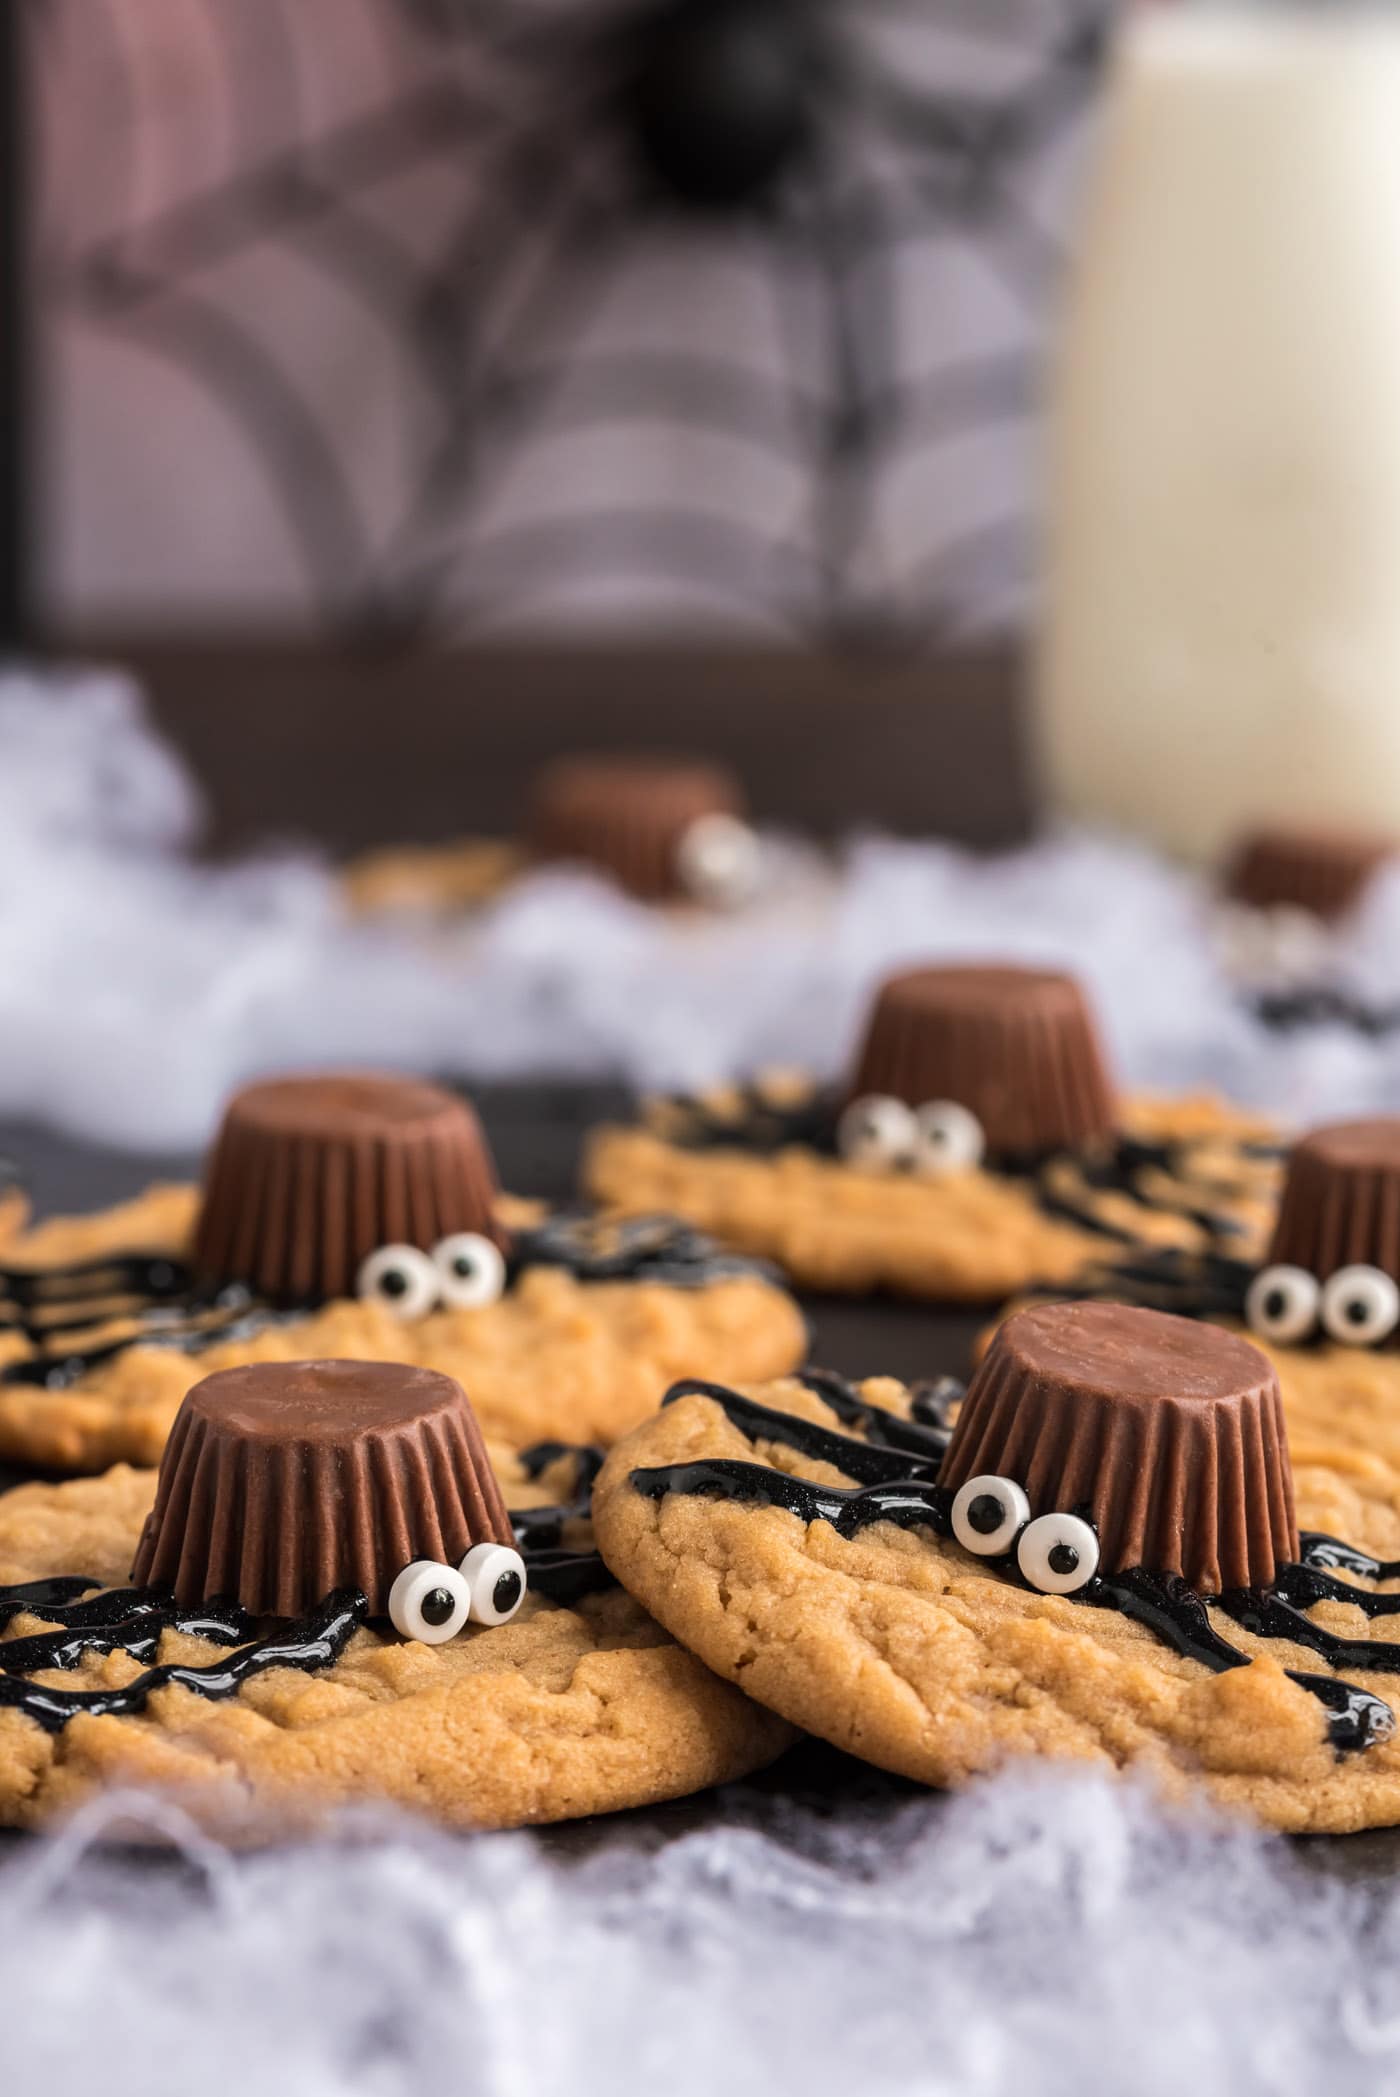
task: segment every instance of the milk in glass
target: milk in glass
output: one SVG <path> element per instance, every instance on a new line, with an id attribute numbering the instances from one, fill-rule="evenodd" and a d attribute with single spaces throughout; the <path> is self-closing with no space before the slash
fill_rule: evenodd
<path id="1" fill-rule="evenodd" d="M 1253 817 L 1297 817 L 1400 830 L 1400 11 L 1236 9 L 1184 5 L 1137 9 L 1120 34 L 1052 382 L 1046 587 L 1039 655 L 1039 717 L 1048 779 L 1061 810 L 1130 825 L 1189 855 L 1212 855 Z"/>

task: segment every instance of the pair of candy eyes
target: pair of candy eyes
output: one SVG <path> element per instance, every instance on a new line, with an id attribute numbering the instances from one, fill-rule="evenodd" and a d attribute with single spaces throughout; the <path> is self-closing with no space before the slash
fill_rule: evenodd
<path id="1" fill-rule="evenodd" d="M 422 1317 L 442 1303 L 454 1308 L 482 1308 L 499 1300 L 507 1279 L 504 1259 L 497 1245 L 483 1236 L 465 1231 L 442 1239 L 429 1254 L 407 1244 L 388 1244 L 369 1255 L 358 1271 L 356 1287 L 359 1298 L 376 1302 L 404 1321 Z"/>
<path id="2" fill-rule="evenodd" d="M 761 884 L 762 850 L 755 832 L 739 818 L 718 811 L 698 817 L 683 831 L 676 848 L 677 874 L 682 886 L 696 900 L 715 908 L 732 908 L 750 900 Z"/>
<path id="3" fill-rule="evenodd" d="M 1331 1339 L 1350 1346 L 1373 1346 L 1389 1338 L 1400 1322 L 1400 1288 L 1388 1274 L 1371 1265 L 1355 1264 L 1336 1271 L 1323 1283 L 1302 1267 L 1281 1264 L 1264 1269 L 1252 1282 L 1246 1297 L 1246 1318 L 1251 1330 L 1265 1339 L 1286 1343 L 1307 1339 L 1321 1326 Z"/>
<path id="4" fill-rule="evenodd" d="M 412 1561 L 395 1579 L 388 1598 L 388 1616 L 400 1636 L 427 1644 L 441 1644 L 455 1636 L 470 1621 L 486 1626 L 504 1625 L 517 1613 L 525 1597 L 527 1582 L 524 1560 L 515 1548 L 485 1541 L 471 1548 L 456 1567 L 428 1559 Z"/>
<path id="5" fill-rule="evenodd" d="M 1049 1513 L 1032 1519 L 1027 1495 L 1016 1482 L 988 1473 L 969 1479 L 956 1493 L 950 1514 L 956 1541 L 976 1557 L 1015 1556 L 1020 1572 L 1030 1586 L 1043 1593 L 1069 1595 L 1083 1589 L 1096 1574 L 1100 1555 L 1097 1535 L 1089 1522 L 1069 1513 Z"/>
<path id="6" fill-rule="evenodd" d="M 965 1107 L 953 1101 L 932 1101 L 913 1109 L 891 1096 L 869 1095 L 854 1100 L 841 1115 L 837 1130 L 837 1148 L 848 1164 L 879 1169 L 912 1168 L 931 1177 L 972 1168 L 979 1164 L 985 1152 L 985 1136 L 978 1118 Z"/>

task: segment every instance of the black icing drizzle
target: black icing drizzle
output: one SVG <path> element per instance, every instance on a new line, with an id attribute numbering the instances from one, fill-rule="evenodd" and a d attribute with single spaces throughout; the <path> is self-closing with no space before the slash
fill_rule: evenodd
<path id="1" fill-rule="evenodd" d="M 142 1711 L 153 1691 L 176 1684 L 208 1699 L 225 1699 L 268 1668 L 290 1666 L 310 1672 L 332 1665 L 369 1614 L 365 1596 L 353 1590 L 337 1590 L 300 1619 L 257 1620 L 235 1602 L 215 1601 L 187 1609 L 163 1589 L 103 1589 L 82 1576 L 59 1576 L 0 1588 L 0 1633 L 20 1614 L 38 1615 L 53 1629 L 0 1642 L 0 1708 L 19 1709 L 53 1734 L 79 1714 L 124 1716 Z M 565 1606 L 612 1583 L 598 1552 L 565 1547 L 561 1538 L 567 1522 L 587 1517 L 602 1450 L 544 1441 L 523 1452 L 523 1465 L 532 1479 L 566 1454 L 576 1460 L 572 1497 L 562 1504 L 514 1512 L 511 1519 L 531 1590 Z M 37 1683 L 33 1675 L 76 1668 L 85 1655 L 119 1651 L 148 1664 L 129 1684 L 110 1688 L 70 1689 Z M 167 1631 L 189 1635 L 232 1650 L 228 1659 L 205 1664 L 155 1663 L 161 1638 Z"/>
<path id="2" fill-rule="evenodd" d="M 1209 1184 L 1195 1190 L 1189 1168 L 1192 1142 L 1150 1141 L 1120 1132 L 1111 1142 L 1078 1150 L 989 1158 L 987 1168 L 1023 1183 L 1046 1215 L 1111 1241 L 1131 1245 L 1142 1242 L 1129 1223 L 1113 1219 L 1102 1205 L 1102 1197 L 1123 1197 L 1145 1210 L 1178 1216 L 1195 1226 L 1207 1247 L 1227 1252 L 1246 1226 L 1228 1208 L 1212 1205 Z M 832 1159 L 838 1157 L 837 1128 L 843 1102 L 835 1092 L 816 1087 L 800 1097 L 776 1097 L 760 1083 L 735 1087 L 721 1096 L 675 1095 L 652 1108 L 654 1131 L 681 1148 L 699 1150 L 734 1148 L 765 1156 L 795 1145 Z M 1242 1165 L 1260 1165 L 1282 1155 L 1274 1146 L 1242 1142 L 1236 1146 Z"/>
<path id="3" fill-rule="evenodd" d="M 129 1591 L 125 1637 L 121 1621 L 85 1632 L 61 1631 L 0 1645 L 0 1708 L 17 1708 L 53 1734 L 78 1715 L 123 1716 L 141 1712 L 154 1690 L 178 1685 L 208 1699 L 226 1699 L 259 1673 L 285 1665 L 310 1672 L 333 1664 L 367 1614 L 366 1598 L 356 1590 L 340 1590 L 325 1598 L 311 1613 L 295 1621 L 277 1620 L 267 1634 L 244 1644 L 246 1623 L 238 1627 L 205 1609 L 183 1612 L 171 1600 L 143 1591 Z M 38 1684 L 27 1676 L 45 1669 L 72 1667 L 85 1650 L 126 1650 L 141 1658 L 154 1651 L 164 1630 L 185 1632 L 238 1648 L 227 1660 L 201 1665 L 163 1663 L 148 1667 L 128 1684 L 119 1687 L 73 1690 Z M 9 1604 L 12 1591 L 0 1589 L 0 1607 Z"/>
<path id="4" fill-rule="evenodd" d="M 571 1445 L 556 1441 L 542 1441 L 522 1451 L 520 1460 L 530 1478 L 535 1479 L 561 1457 L 573 1456 L 575 1467 L 573 1491 L 567 1502 L 510 1512 L 517 1546 L 525 1557 L 530 1588 L 563 1606 L 612 1584 L 612 1578 L 597 1550 L 577 1550 L 563 1545 L 563 1530 L 571 1521 L 586 1519 L 591 1510 L 592 1488 L 606 1454 L 600 1447 Z"/>
<path id="5" fill-rule="evenodd" d="M 596 1216 L 585 1210 L 559 1210 L 538 1225 L 516 1232 L 512 1255 L 512 1272 L 538 1266 L 561 1268 L 581 1282 L 633 1281 L 662 1283 L 674 1287 L 702 1286 L 716 1280 L 771 1273 L 760 1261 L 724 1251 L 709 1236 L 673 1217 L 662 1215 L 617 1219 Z"/>
<path id="6" fill-rule="evenodd" d="M 1075 1281 L 1031 1288 L 1030 1294 L 1049 1294 L 1060 1300 L 1101 1300 L 1105 1298 L 1194 1318 L 1244 1320 L 1247 1292 L 1260 1269 L 1252 1263 L 1218 1252 L 1193 1252 L 1175 1248 L 1145 1249 L 1088 1272 Z"/>
<path id="7" fill-rule="evenodd" d="M 868 1438 L 858 1439 L 757 1403 L 718 1384 L 679 1383 L 667 1394 L 666 1405 L 690 1394 L 711 1398 L 751 1442 L 777 1442 L 860 1482 L 852 1488 L 823 1485 L 758 1462 L 719 1458 L 633 1470 L 630 1483 L 642 1496 L 658 1500 L 673 1491 L 782 1508 L 806 1522 L 826 1521 L 847 1538 L 880 1521 L 951 1538 L 953 1492 L 936 1482 L 949 1431 L 937 1422 L 906 1422 L 868 1405 L 848 1386 L 818 1373 L 805 1379 L 842 1417 L 862 1427 Z M 1356 1604 L 1369 1616 L 1400 1615 L 1400 1596 L 1357 1588 L 1337 1574 L 1373 1579 L 1400 1578 L 1400 1563 L 1377 1560 L 1336 1539 L 1309 1531 L 1302 1537 L 1300 1561 L 1281 1568 L 1269 1590 L 1230 1591 L 1210 1604 L 1257 1638 L 1279 1638 L 1313 1648 L 1332 1667 L 1400 1675 L 1400 1643 L 1339 1636 L 1304 1614 L 1308 1607 L 1327 1599 Z M 1214 1625 L 1207 1602 L 1178 1576 L 1136 1569 L 1095 1577 L 1072 1598 L 1087 1605 L 1117 1608 L 1176 1650 L 1218 1673 L 1250 1662 Z M 1361 1751 L 1393 1735 L 1397 1721 L 1392 1707 L 1372 1692 L 1332 1676 L 1288 1669 L 1288 1675 L 1322 1704 L 1329 1741 L 1338 1753 Z M 1019 1580 L 1012 1558 L 982 1560 L 983 1565 Z M 960 1390 L 944 1385 L 943 1411 Z"/>
<path id="8" fill-rule="evenodd" d="M 185 1263 L 166 1255 L 116 1254 L 88 1261 L 33 1270 L 0 1267 L 0 1330 L 20 1331 L 36 1351 L 0 1367 L 0 1384 L 64 1391 L 138 1344 L 195 1356 L 212 1348 L 251 1339 L 271 1327 L 314 1315 L 321 1300 L 275 1305 L 259 1300 L 240 1283 L 210 1288 Z M 760 1263 L 721 1251 L 714 1242 L 689 1226 L 665 1216 L 614 1222 L 579 1212 L 560 1212 L 516 1236 L 508 1272 L 510 1283 L 532 1266 L 558 1267 L 582 1282 L 635 1281 L 696 1288 L 725 1278 L 770 1274 Z M 131 1331 L 79 1345 L 67 1340 L 117 1318 L 131 1321 Z"/>
<path id="9" fill-rule="evenodd" d="M 1379 1005 L 1368 1003 L 1363 997 L 1338 986 L 1319 984 L 1305 987 L 1258 991 L 1247 1002 L 1259 1022 L 1275 1032 L 1286 1034 L 1324 1026 L 1339 1026 L 1373 1041 L 1386 1038 L 1400 1029 L 1400 1004 Z"/>
<path id="10" fill-rule="evenodd" d="M 190 1271 L 174 1261 L 133 1259 L 47 1269 L 21 1279 L 55 1285 L 39 1301 L 62 1305 L 63 1318 L 36 1320 L 9 1319 L 8 1326 L 22 1330 L 37 1351 L 0 1367 L 0 1385 L 27 1386 L 54 1391 L 67 1389 L 137 1344 L 194 1356 L 221 1345 L 249 1340 L 271 1326 L 295 1321 L 316 1307 L 311 1305 L 281 1308 L 260 1302 L 239 1283 L 216 1289 L 197 1287 Z M 86 1330 L 114 1316 L 132 1320 L 131 1331 L 82 1346 L 64 1345 L 65 1335 Z M 114 1304 L 104 1281 L 117 1271 L 129 1278 L 120 1303 Z M 138 1296 L 139 1279 L 152 1270 L 158 1287 L 146 1298 Z M 81 1285 L 91 1280 L 96 1290 L 85 1297 Z M 9 1285 L 0 1273 L 0 1291 Z"/>

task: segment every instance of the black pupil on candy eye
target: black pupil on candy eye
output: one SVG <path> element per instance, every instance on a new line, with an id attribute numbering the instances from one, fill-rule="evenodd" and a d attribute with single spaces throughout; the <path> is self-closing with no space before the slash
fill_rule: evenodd
<path id="1" fill-rule="evenodd" d="M 1050 1570 L 1059 1577 L 1069 1577 L 1079 1568 L 1079 1551 L 1064 1541 L 1052 1546 L 1047 1555 L 1047 1563 Z"/>
<path id="2" fill-rule="evenodd" d="M 420 1606 L 423 1619 L 427 1625 L 437 1627 L 448 1621 L 454 1613 L 455 1605 L 454 1598 L 448 1590 L 440 1587 L 431 1590 L 425 1595 Z"/>
<path id="3" fill-rule="evenodd" d="M 513 1608 L 520 1595 L 520 1576 L 515 1570 L 508 1570 L 500 1575 L 493 1590 L 493 1607 L 499 1613 L 503 1614 Z"/>
<path id="4" fill-rule="evenodd" d="M 391 1298 L 401 1297 L 407 1292 L 409 1285 L 408 1276 L 401 1268 L 389 1268 L 380 1276 L 379 1285 L 381 1292 Z"/>
<path id="5" fill-rule="evenodd" d="M 1369 1315 L 1369 1306 L 1362 1297 L 1354 1297 L 1345 1304 L 1345 1316 L 1350 1324 L 1357 1325 L 1365 1323 Z"/>
<path id="6" fill-rule="evenodd" d="M 1005 1511 L 1001 1502 L 993 1494 L 983 1494 L 974 1498 L 968 1508 L 967 1515 L 969 1526 L 980 1535 L 990 1535 L 1001 1526 L 1005 1518 Z"/>
<path id="7" fill-rule="evenodd" d="M 1289 1307 L 1288 1297 L 1284 1290 L 1276 1288 L 1268 1292 L 1264 1306 L 1266 1316 L 1272 1319 L 1278 1319 L 1285 1316 Z"/>
<path id="8" fill-rule="evenodd" d="M 453 1270 L 456 1277 L 465 1279 L 472 1277 L 476 1270 L 476 1263 L 472 1254 L 460 1253 L 453 1258 Z"/>

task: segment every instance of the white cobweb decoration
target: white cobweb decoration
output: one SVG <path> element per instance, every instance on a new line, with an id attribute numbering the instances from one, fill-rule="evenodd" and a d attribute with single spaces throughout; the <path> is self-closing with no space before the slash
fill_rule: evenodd
<path id="1" fill-rule="evenodd" d="M 1389 1043 L 1331 1027 L 1278 1036 L 1253 1021 L 1221 970 L 1201 885 L 1136 845 L 1073 834 L 990 860 L 932 843 L 855 842 L 834 862 L 780 839 L 768 840 L 774 883 L 765 903 L 738 916 L 703 919 L 644 908 L 585 873 L 548 869 L 521 881 L 466 931 L 434 940 L 349 917 L 332 868 L 306 854 L 266 854 L 218 867 L 191 856 L 202 816 L 195 784 L 145 722 L 137 693 L 122 678 L 97 673 L 45 680 L 0 675 L 0 1115 L 41 1117 L 84 1136 L 169 1151 L 203 1143 L 227 1090 L 256 1073 L 330 1063 L 383 1065 L 478 1078 L 621 1076 L 646 1086 L 691 1086 L 785 1062 L 834 1076 L 850 1053 L 874 984 L 895 965 L 956 956 L 1044 961 L 1076 968 L 1094 991 L 1123 1082 L 1154 1087 L 1214 1085 L 1298 1117 L 1400 1106 L 1400 1063 Z M 1400 883 L 1383 881 L 1351 941 L 1350 962 L 1375 996 L 1400 990 Z"/>
<path id="2" fill-rule="evenodd" d="M 243 2097 L 250 2088 L 315 2097 L 473 2092 L 473 2097 L 614 2097 L 615 2092 L 751 2097 L 798 2089 L 817 2097 L 1072 2097 L 1104 2089 L 1120 2097 L 1246 2097 L 1400 2085 L 1400 1899 L 1386 1887 L 1343 1886 L 1282 1845 L 1204 1814 L 1167 1814 L 1132 1789 L 1094 1775 L 1044 1771 L 985 1784 L 961 1798 L 871 1808 L 835 1823 L 795 1808 L 743 1811 L 654 1850 L 618 1842 L 580 1861 L 558 1861 L 528 1835 L 453 1840 L 369 1820 L 336 1841 L 237 1859 L 209 1850 L 170 1807 L 118 1799 L 88 1810 L 66 1834 L 0 1862 L 0 2066 L 6 2089 L 123 2097 Z M 135 1818 L 184 1850 L 184 1867 L 105 1860 L 90 1845 Z"/>

